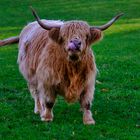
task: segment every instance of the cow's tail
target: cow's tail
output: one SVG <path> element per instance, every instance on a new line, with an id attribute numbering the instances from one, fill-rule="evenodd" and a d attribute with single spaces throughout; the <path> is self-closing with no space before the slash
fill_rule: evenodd
<path id="1" fill-rule="evenodd" d="M 14 44 L 19 42 L 19 36 L 15 36 L 17 37 L 11 37 L 4 40 L 0 40 L 0 47 L 11 44 Z"/>

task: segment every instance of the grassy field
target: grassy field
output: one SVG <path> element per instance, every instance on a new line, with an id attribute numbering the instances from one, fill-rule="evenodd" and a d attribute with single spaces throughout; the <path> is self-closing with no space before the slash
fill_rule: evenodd
<path id="1" fill-rule="evenodd" d="M 23 27 L 28 23 L 34 20 L 29 8 L 30 4 L 34 7 L 42 18 L 53 19 L 71 20 L 73 19 L 86 21 L 91 25 L 95 24 L 99 25 L 109 20 L 117 13 L 124 12 L 125 14 L 122 18 L 109 29 L 104 32 L 104 39 L 93 47 L 96 58 L 96 62 L 99 72 L 97 78 L 102 84 L 96 84 L 95 98 L 92 109 L 93 115 L 96 121 L 96 126 L 85 126 L 82 122 L 82 114 L 79 110 L 79 103 L 71 104 L 67 104 L 61 97 L 57 101 L 54 110 L 55 117 L 53 123 L 45 123 L 40 121 L 40 117 L 34 114 L 33 111 L 34 104 L 29 92 L 25 81 L 18 70 L 18 66 L 16 61 L 18 52 L 17 45 L 13 45 L 2 48 L 0 48 L 0 140 L 77 140 L 136 140 L 140 139 L 140 0 L 99 0 L 101 1 L 93 0 L 68 0 L 39 0 L 41 1 L 33 0 L 26 0 L 22 1 L 18 0 L 10 1 L 12 0 L 0 0 L 0 39 L 16 35 L 18 35 Z"/>

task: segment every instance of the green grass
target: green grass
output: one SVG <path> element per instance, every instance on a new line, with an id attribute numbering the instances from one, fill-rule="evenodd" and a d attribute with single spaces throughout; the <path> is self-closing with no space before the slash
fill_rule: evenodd
<path id="1" fill-rule="evenodd" d="M 53 123 L 45 123 L 40 121 L 40 117 L 34 114 L 33 111 L 34 104 L 32 98 L 31 98 L 25 81 L 18 70 L 17 57 L 18 50 L 16 45 L 0 48 L 0 139 L 5 140 L 72 140 L 136 140 L 140 139 L 140 128 L 136 127 L 136 125 L 140 125 L 140 14 L 139 10 L 140 2 L 139 0 L 99 0 L 101 1 L 93 0 L 69 0 L 71 1 L 63 0 L 43 0 L 39 1 L 35 0 L 26 0 L 22 1 L 16 0 L 13 1 L 9 0 L 0 0 L 0 39 L 16 35 L 18 35 L 23 27 L 29 22 L 33 21 L 34 19 L 28 7 L 31 5 L 37 10 L 41 18 L 55 19 L 70 20 L 74 19 L 81 20 L 86 20 L 90 25 L 94 24 L 99 25 L 109 20 L 117 13 L 124 12 L 125 14 L 122 18 L 109 29 L 104 32 L 104 38 L 101 42 L 96 44 L 93 48 L 96 58 L 96 62 L 99 72 L 97 79 L 102 83 L 96 85 L 95 98 L 92 109 L 93 115 L 96 121 L 96 126 L 85 126 L 82 122 L 82 113 L 79 112 L 79 104 L 77 103 L 70 105 L 65 102 L 62 97 L 58 99 L 54 108 L 54 113 L 55 117 Z"/>

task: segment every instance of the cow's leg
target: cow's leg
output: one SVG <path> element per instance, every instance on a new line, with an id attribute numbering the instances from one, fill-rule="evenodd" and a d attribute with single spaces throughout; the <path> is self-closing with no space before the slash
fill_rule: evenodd
<path id="1" fill-rule="evenodd" d="M 39 94 L 37 90 L 37 86 L 34 84 L 29 83 L 28 86 L 30 92 L 34 100 L 35 104 L 34 109 L 34 113 L 37 114 L 39 113 L 41 109 L 40 104 L 39 98 Z"/>
<path id="2" fill-rule="evenodd" d="M 86 124 L 95 124 L 95 122 L 92 116 L 91 109 L 90 111 L 91 107 L 94 93 L 95 77 L 93 74 L 89 79 L 89 80 L 86 87 L 85 88 L 81 94 L 80 99 L 81 108 L 83 112 L 83 123 Z"/>
<path id="3" fill-rule="evenodd" d="M 49 88 L 45 89 L 46 88 L 41 88 L 40 91 L 40 95 L 39 93 L 40 97 L 38 98 L 40 98 L 41 110 L 41 114 L 40 112 L 41 119 L 42 121 L 46 121 L 48 122 L 53 120 L 53 108 L 55 101 L 56 97 L 55 92 L 53 88 Z"/>

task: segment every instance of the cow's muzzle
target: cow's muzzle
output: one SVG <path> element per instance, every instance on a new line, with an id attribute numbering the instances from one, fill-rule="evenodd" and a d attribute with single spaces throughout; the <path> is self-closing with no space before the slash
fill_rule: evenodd
<path id="1" fill-rule="evenodd" d="M 69 56 L 69 60 L 72 61 L 77 61 L 81 58 L 79 56 L 81 52 L 81 41 L 77 39 L 72 39 L 68 44 L 68 48 L 67 48 Z"/>
<path id="2" fill-rule="evenodd" d="M 81 41 L 77 39 L 74 39 L 70 41 L 68 45 L 68 51 L 75 52 L 81 51 Z"/>

